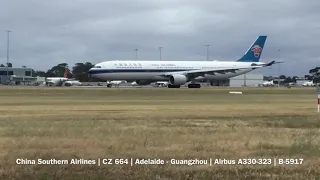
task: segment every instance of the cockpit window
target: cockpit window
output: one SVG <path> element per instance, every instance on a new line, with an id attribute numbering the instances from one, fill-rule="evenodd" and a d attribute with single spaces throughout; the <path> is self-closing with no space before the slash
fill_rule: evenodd
<path id="1" fill-rule="evenodd" d="M 101 66 L 94 66 L 94 68 L 101 68 Z"/>

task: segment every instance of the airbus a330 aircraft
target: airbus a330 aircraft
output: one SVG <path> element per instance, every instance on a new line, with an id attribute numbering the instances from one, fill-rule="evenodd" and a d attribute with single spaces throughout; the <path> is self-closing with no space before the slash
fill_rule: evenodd
<path id="1" fill-rule="evenodd" d="M 134 81 L 139 85 L 148 85 L 153 82 L 160 81 L 168 81 L 169 83 L 168 88 L 180 88 L 180 85 L 184 85 L 188 82 L 192 82 L 188 86 L 188 88 L 200 88 L 200 84 L 194 83 L 200 80 L 205 80 L 226 79 L 243 74 L 247 73 L 255 69 L 263 67 L 270 66 L 277 62 L 264 63 L 259 61 L 267 36 L 259 36 L 253 44 L 249 48 L 243 57 L 236 61 L 140 61 L 128 60 L 124 61 L 120 60 L 115 60 L 99 63 L 89 70 L 89 75 L 104 80 L 119 80 Z"/>

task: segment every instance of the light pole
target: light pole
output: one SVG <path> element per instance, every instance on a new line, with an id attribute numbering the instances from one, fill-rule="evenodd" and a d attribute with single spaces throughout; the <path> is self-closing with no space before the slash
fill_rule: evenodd
<path id="1" fill-rule="evenodd" d="M 278 87 L 280 87 L 280 63 L 278 63 Z M 279 58 L 281 53 L 280 49 L 278 49 L 278 50 L 279 54 Z"/>
<path id="2" fill-rule="evenodd" d="M 206 45 L 206 50 L 207 62 L 209 59 L 209 46 L 211 45 Z"/>
<path id="3" fill-rule="evenodd" d="M 160 57 L 160 60 L 162 60 L 162 48 L 164 47 L 159 47 L 159 51 L 160 55 L 159 53 Z"/>
<path id="4" fill-rule="evenodd" d="M 135 59 L 138 60 L 138 49 L 137 48 L 133 50 L 135 50 Z"/>
<path id="5" fill-rule="evenodd" d="M 7 72 L 7 80 L 9 80 L 8 66 L 9 64 L 9 32 L 10 34 L 11 30 L 6 30 L 7 34 L 7 64 L 6 68 Z"/>
<path id="6" fill-rule="evenodd" d="M 211 45 L 205 45 L 206 47 L 206 58 L 208 62 L 209 59 L 209 46 Z M 210 82 L 208 79 L 207 81 L 208 85 Z"/>

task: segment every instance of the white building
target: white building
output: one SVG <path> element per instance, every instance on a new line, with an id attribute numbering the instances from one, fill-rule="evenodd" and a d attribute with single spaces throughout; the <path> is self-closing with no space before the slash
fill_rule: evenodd
<path id="1" fill-rule="evenodd" d="M 36 77 L 32 77 L 32 69 L 30 68 L 16 68 L 8 67 L 8 70 L 7 67 L 0 67 L 0 83 L 3 84 L 10 82 L 17 83 L 23 83 L 23 84 L 27 83 L 31 83 L 36 81 Z"/>
<path id="2" fill-rule="evenodd" d="M 258 85 L 263 83 L 263 75 L 261 74 L 254 74 L 248 73 L 250 74 L 245 74 L 241 75 L 231 78 L 230 77 L 229 86 L 232 87 L 240 87 L 245 86 L 254 87 L 258 86 Z"/>
<path id="3" fill-rule="evenodd" d="M 258 85 L 263 83 L 263 75 L 261 74 L 254 74 L 248 73 L 250 74 L 240 75 L 229 79 L 223 80 L 214 80 L 210 81 L 210 85 L 213 86 L 227 86 L 234 87 L 251 86 L 258 86 Z"/>
<path id="4" fill-rule="evenodd" d="M 298 86 L 302 86 L 303 83 L 312 81 L 313 80 L 309 80 L 304 78 L 300 78 L 296 79 L 296 85 Z"/>

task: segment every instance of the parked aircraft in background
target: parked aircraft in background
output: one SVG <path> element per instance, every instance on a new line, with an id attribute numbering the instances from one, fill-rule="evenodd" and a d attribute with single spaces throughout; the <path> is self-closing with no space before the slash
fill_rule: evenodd
<path id="1" fill-rule="evenodd" d="M 154 86 L 159 87 L 167 87 L 169 84 L 169 82 L 165 81 L 158 81 L 154 83 Z"/>
<path id="2" fill-rule="evenodd" d="M 70 84 L 77 84 L 75 81 L 74 83 L 75 79 L 71 77 L 73 77 L 73 76 L 70 72 L 70 71 L 66 66 L 65 70 L 64 77 L 49 77 L 45 78 L 45 85 L 48 86 L 61 86 L 66 82 L 68 82 Z"/>
<path id="3" fill-rule="evenodd" d="M 295 86 L 297 84 L 293 82 L 291 82 L 287 84 L 290 86 Z"/>
<path id="4" fill-rule="evenodd" d="M 273 87 L 274 85 L 274 84 L 273 80 L 269 81 L 266 81 L 262 83 L 262 86 L 267 87 L 271 87 L 269 86 Z"/>
<path id="5" fill-rule="evenodd" d="M 89 70 L 89 74 L 94 77 L 105 80 L 121 80 L 134 81 L 139 85 L 147 85 L 157 81 L 169 81 L 168 88 L 180 88 L 180 85 L 184 85 L 188 82 L 192 82 L 188 86 L 188 88 L 200 88 L 200 84 L 194 83 L 203 80 L 228 79 L 239 75 L 247 73 L 255 69 L 272 65 L 279 62 L 274 61 L 267 63 L 259 62 L 267 36 L 259 36 L 253 44 L 248 49 L 243 57 L 236 61 L 158 61 L 137 61 L 133 60 L 125 61 L 116 60 L 99 63 Z"/>
<path id="6" fill-rule="evenodd" d="M 304 87 L 315 86 L 317 85 L 312 82 L 314 81 L 308 81 L 310 82 L 306 82 L 302 83 L 303 88 Z"/>
<path id="7" fill-rule="evenodd" d="M 113 86 L 118 87 L 119 87 L 119 85 L 124 81 L 107 81 L 107 87 L 110 88 Z"/>
<path id="8" fill-rule="evenodd" d="M 68 80 L 64 82 L 64 85 L 67 86 L 81 86 L 82 84 L 83 83 L 79 82 L 79 80 Z"/>
<path id="9" fill-rule="evenodd" d="M 138 82 L 135 81 L 130 84 L 134 87 L 138 86 L 141 87 L 143 86 L 136 83 Z"/>

